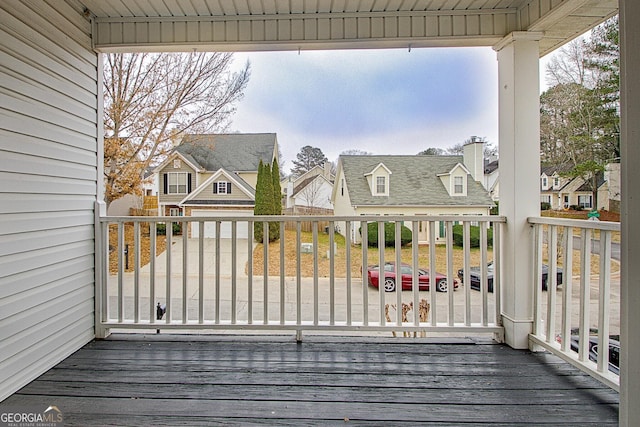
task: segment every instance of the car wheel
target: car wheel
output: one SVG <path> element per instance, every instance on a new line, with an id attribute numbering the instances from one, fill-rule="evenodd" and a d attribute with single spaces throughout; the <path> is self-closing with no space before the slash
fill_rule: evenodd
<path id="1" fill-rule="evenodd" d="M 436 284 L 436 290 L 440 292 L 446 292 L 448 288 L 446 279 L 440 279 Z"/>
<path id="2" fill-rule="evenodd" d="M 391 292 L 395 291 L 396 287 L 394 279 L 390 278 L 386 278 L 384 284 L 384 288 L 386 292 Z"/>

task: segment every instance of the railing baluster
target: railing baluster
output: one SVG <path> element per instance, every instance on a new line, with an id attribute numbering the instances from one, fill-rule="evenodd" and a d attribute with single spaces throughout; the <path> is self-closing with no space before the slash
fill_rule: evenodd
<path id="1" fill-rule="evenodd" d="M 385 237 L 384 222 L 379 220 L 377 221 L 378 235 L 378 245 L 379 261 L 378 265 L 379 269 L 378 280 L 378 296 L 380 319 L 380 325 L 384 326 L 386 324 L 385 309 L 385 284 L 386 280 L 385 261 Z M 397 289 L 397 283 L 396 285 L 396 291 Z"/>
<path id="2" fill-rule="evenodd" d="M 572 300 L 573 244 L 573 227 L 565 227 L 564 232 L 564 252 L 563 275 L 563 285 L 562 308 L 563 306 L 562 319 L 561 345 L 562 351 L 566 352 L 570 350 L 571 338 Z"/>
<path id="3" fill-rule="evenodd" d="M 285 266 L 285 222 L 281 221 L 279 224 L 280 240 L 279 245 L 280 243 L 280 324 L 283 325 L 285 324 L 285 277 L 286 273 Z"/>
<path id="4" fill-rule="evenodd" d="M 199 256 L 198 263 L 198 321 L 201 325 L 204 321 L 204 230 L 205 228 L 204 221 L 199 221 L 198 226 L 198 252 Z"/>
<path id="5" fill-rule="evenodd" d="M 140 320 L 140 296 L 139 294 L 140 284 L 140 222 L 134 222 L 134 323 L 138 323 Z"/>
<path id="6" fill-rule="evenodd" d="M 166 249 L 166 283 L 165 296 L 166 300 L 165 305 L 166 309 L 165 316 L 165 321 L 167 324 L 171 322 L 171 279 L 172 271 L 171 264 L 172 242 L 172 223 L 166 220 L 165 225 Z"/>
<path id="7" fill-rule="evenodd" d="M 188 284 L 188 243 L 187 236 L 186 222 L 181 222 L 182 238 L 183 252 L 182 275 L 182 322 L 183 324 L 187 323 L 188 315 L 187 311 L 188 301 L 188 294 L 187 290 Z"/>
<path id="8" fill-rule="evenodd" d="M 539 224 L 535 224 L 533 228 L 534 236 L 533 242 L 534 264 L 534 270 L 532 273 L 533 279 L 533 283 L 540 283 L 541 278 L 543 243 L 543 226 Z M 542 325 L 541 288 L 540 286 L 534 286 L 534 314 L 533 331 L 534 335 L 542 334 L 543 330 Z"/>
<path id="9" fill-rule="evenodd" d="M 429 230 L 429 281 L 430 285 L 429 292 L 431 304 L 430 310 L 431 314 L 431 326 L 437 326 L 437 311 L 436 278 L 436 270 L 437 266 L 436 261 L 436 222 L 432 220 L 428 222 Z"/>
<path id="10" fill-rule="evenodd" d="M 368 314 L 369 310 L 368 293 L 368 221 L 360 221 L 361 239 L 362 261 L 361 269 L 363 301 L 363 325 L 368 327 Z"/>
<path id="11" fill-rule="evenodd" d="M 466 220 L 463 225 L 463 255 L 464 259 L 463 272 L 464 296 L 465 302 L 465 325 L 470 326 L 471 324 L 471 294 L 470 271 L 469 273 L 470 265 L 470 223 Z M 481 280 L 480 289 L 484 286 Z"/>
<path id="12" fill-rule="evenodd" d="M 580 320 L 579 343 L 579 360 L 583 362 L 589 359 L 589 345 L 590 323 L 590 281 L 591 259 L 591 229 L 583 229 L 581 236 L 582 251 L 581 256 L 581 269 L 580 292 Z"/>
<path id="13" fill-rule="evenodd" d="M 248 274 L 247 279 L 247 324 L 251 325 L 253 322 L 253 250 L 254 228 L 255 223 L 252 221 L 248 221 L 248 240 L 247 253 L 248 257 L 247 270 Z"/>
<path id="14" fill-rule="evenodd" d="M 150 266 L 150 293 L 149 314 L 151 323 L 155 323 L 156 319 L 156 302 L 155 275 L 156 263 L 157 241 L 157 223 L 154 221 L 149 224 L 150 234 L 150 245 L 149 252 Z"/>
<path id="15" fill-rule="evenodd" d="M 402 325 L 403 315 L 402 317 L 403 306 L 402 296 L 403 288 L 403 276 L 401 256 L 401 222 L 396 221 L 394 225 L 395 229 L 395 244 L 394 248 L 395 252 L 395 270 L 396 292 L 396 322 L 398 326 Z M 412 286 L 416 287 L 415 284 Z"/>
<path id="16" fill-rule="evenodd" d="M 352 286 L 351 257 L 351 221 L 345 221 L 345 247 L 346 255 L 345 253 L 346 263 L 346 298 L 347 306 L 346 321 L 348 327 L 352 324 L 352 291 L 351 284 Z"/>
<path id="17" fill-rule="evenodd" d="M 454 296 L 453 283 L 453 221 L 446 221 L 446 238 L 447 260 L 447 268 L 446 272 L 447 280 L 448 312 L 448 325 L 452 327 L 455 323 Z"/>
<path id="18" fill-rule="evenodd" d="M 548 247 L 547 247 L 549 263 L 547 277 L 547 321 L 546 338 L 549 343 L 554 341 L 555 332 L 556 310 L 556 294 L 557 272 L 557 227 L 551 224 L 548 228 Z M 537 286 L 542 286 L 542 282 L 534 285 Z"/>
<path id="19" fill-rule="evenodd" d="M 501 240 L 500 233 L 501 235 L 502 224 L 497 222 L 493 222 L 493 226 L 494 230 L 493 237 L 493 289 L 495 308 L 495 322 L 496 326 L 502 326 L 501 307 Z"/>
<path id="20" fill-rule="evenodd" d="M 231 254 L 232 258 L 231 267 L 231 324 L 234 325 L 237 323 L 237 261 L 236 257 L 237 251 L 237 228 L 238 224 L 236 220 L 233 220 L 231 224 L 232 242 Z"/>
<path id="21" fill-rule="evenodd" d="M 487 222 L 483 222 L 479 224 L 479 231 L 480 259 L 481 280 L 482 314 L 481 323 L 484 327 L 488 325 L 488 268 L 487 239 Z"/>
<path id="22" fill-rule="evenodd" d="M 313 288 L 314 294 L 313 298 L 314 304 L 314 318 L 313 322 L 314 326 L 317 326 L 319 321 L 319 283 L 318 278 L 319 274 L 318 257 L 318 225 L 317 221 L 312 222 L 313 244 L 313 263 L 314 279 Z"/>
<path id="23" fill-rule="evenodd" d="M 336 303 L 335 298 L 335 251 L 334 244 L 335 240 L 334 231 L 334 221 L 329 221 L 329 285 L 330 315 L 330 325 L 335 325 L 335 307 Z"/>
<path id="24" fill-rule="evenodd" d="M 420 306 L 419 290 L 420 286 L 419 279 L 419 241 L 418 237 L 419 231 L 419 221 L 412 221 L 412 285 L 414 326 L 420 326 L 419 310 Z"/>
<path id="25" fill-rule="evenodd" d="M 217 220 L 215 223 L 216 234 L 215 245 L 215 313 L 215 323 L 219 324 L 221 320 L 221 241 L 221 221 Z"/>
<path id="26" fill-rule="evenodd" d="M 269 270 L 269 251 L 270 227 L 268 221 L 262 222 L 263 230 L 263 324 L 268 324 L 269 322 L 268 292 L 269 288 L 268 286 Z"/>
<path id="27" fill-rule="evenodd" d="M 124 253 L 125 249 L 124 226 L 124 222 L 119 222 L 117 226 L 118 252 L 118 284 L 117 299 L 118 321 L 120 323 L 122 323 L 124 318 L 123 308 L 124 302 Z"/>
<path id="28" fill-rule="evenodd" d="M 302 322 L 302 299 L 301 292 L 302 288 L 301 283 L 301 247 L 302 243 L 301 238 L 301 223 L 299 219 L 296 222 L 296 287 L 296 324 L 301 326 Z"/>
<path id="29" fill-rule="evenodd" d="M 608 372 L 609 350 L 610 312 L 610 283 L 611 261 L 611 231 L 600 230 L 599 253 L 600 260 L 599 268 L 599 293 L 598 346 L 597 368 L 600 373 Z"/>

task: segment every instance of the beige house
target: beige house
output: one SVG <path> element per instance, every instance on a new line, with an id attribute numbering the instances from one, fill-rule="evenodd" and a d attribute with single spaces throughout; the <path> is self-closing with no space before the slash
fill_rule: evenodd
<path id="1" fill-rule="evenodd" d="M 331 171 L 331 162 L 325 162 L 324 164 L 315 166 L 308 171 L 298 177 L 287 177 L 281 184 L 285 199 L 284 203 L 284 207 L 295 213 L 301 208 L 308 211 L 319 210 L 329 210 L 333 209 L 332 196 L 333 185 L 335 178 Z"/>
<path id="2" fill-rule="evenodd" d="M 189 135 L 175 148 L 163 163 L 156 168 L 159 186 L 158 193 L 160 215 L 181 216 L 214 216 L 237 217 L 253 215 L 255 200 L 255 191 L 259 162 L 272 164 L 278 153 L 276 134 L 267 133 L 263 134 L 223 134 Z M 230 223 L 222 223 L 221 237 L 231 237 Z M 215 228 L 210 224 L 204 230 L 204 237 L 216 237 Z M 248 228 L 239 223 L 238 228 L 239 238 L 247 238 Z M 192 237 L 199 237 L 198 223 L 194 225 L 190 232 Z"/>
<path id="3" fill-rule="evenodd" d="M 332 196 L 335 216 L 374 215 L 401 215 L 405 216 L 424 215 L 488 215 L 494 203 L 482 183 L 483 176 L 482 143 L 475 143 L 466 144 L 464 156 L 340 156 Z M 445 236 L 444 223 L 440 223 L 432 240 L 426 222 L 420 224 L 418 239 L 420 243 L 441 242 Z M 337 228 L 341 234 L 351 233 L 351 237 L 354 242 L 360 242 L 359 225 L 352 225 L 351 230 L 347 230 L 344 222 L 337 222 Z"/>
<path id="4" fill-rule="evenodd" d="M 540 199 L 541 203 L 548 204 L 550 209 L 555 210 L 560 210 L 574 208 L 587 209 L 610 210 L 610 198 L 609 181 L 615 178 L 615 170 L 612 172 L 607 168 L 609 172 L 604 174 L 598 174 L 597 179 L 597 192 L 598 206 L 596 207 L 591 186 L 584 178 L 566 176 L 571 167 L 564 165 L 559 166 L 551 165 L 541 167 L 540 184 Z"/>

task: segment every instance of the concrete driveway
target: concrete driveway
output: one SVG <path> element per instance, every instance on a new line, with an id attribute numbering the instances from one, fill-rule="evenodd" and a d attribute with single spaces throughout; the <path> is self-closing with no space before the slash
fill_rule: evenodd
<path id="1" fill-rule="evenodd" d="M 232 239 L 220 238 L 220 267 L 221 277 L 231 277 L 232 271 Z M 216 243 L 218 239 L 210 238 L 203 238 L 204 246 L 203 266 L 205 275 L 214 275 L 216 262 Z M 236 244 L 236 274 L 240 277 L 246 277 L 246 265 L 249 258 L 248 239 L 237 239 Z M 188 275 L 192 275 L 198 274 L 199 268 L 199 239 L 188 238 L 187 241 L 187 251 L 186 249 Z M 180 236 L 173 239 L 171 250 L 171 260 L 172 272 L 182 272 L 184 252 L 183 247 L 183 240 Z M 165 252 L 156 257 L 155 266 L 156 274 L 165 274 L 167 270 L 167 254 Z M 150 273 L 150 265 L 147 265 L 140 269 L 141 273 Z M 251 246 L 251 252 L 256 244 L 254 241 Z"/>

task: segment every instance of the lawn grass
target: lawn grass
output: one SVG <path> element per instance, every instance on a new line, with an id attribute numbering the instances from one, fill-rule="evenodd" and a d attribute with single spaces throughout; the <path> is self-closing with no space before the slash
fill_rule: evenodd
<path id="1" fill-rule="evenodd" d="M 296 276 L 296 270 L 298 253 L 296 245 L 296 231 L 286 230 L 285 235 L 284 255 L 286 276 Z M 324 233 L 318 233 L 318 277 L 329 277 L 330 267 L 327 251 L 329 250 L 329 235 Z M 336 251 L 334 259 L 334 265 L 335 277 L 346 277 L 347 268 L 346 263 L 346 245 L 344 236 L 335 234 Z M 280 241 L 269 243 L 269 275 L 280 275 Z M 361 277 L 362 255 L 362 247 L 358 245 L 351 245 L 351 277 Z M 301 276 L 306 277 L 312 277 L 314 272 L 314 253 L 300 253 L 301 261 Z M 447 272 L 446 249 L 444 245 L 436 245 L 436 270 L 443 273 Z M 262 272 L 264 264 L 263 245 L 258 243 L 254 251 L 254 273 Z M 425 268 L 429 268 L 429 245 L 419 245 L 418 266 Z M 454 248 L 453 255 L 454 275 L 459 268 L 463 268 L 463 252 L 461 248 Z M 367 253 L 367 265 L 377 264 L 379 259 L 379 248 L 368 248 Z M 411 245 L 401 248 L 401 262 L 412 264 L 412 250 Z M 480 265 L 480 252 L 478 248 L 471 250 L 471 265 Z M 395 261 L 395 248 L 386 248 L 384 255 L 386 261 Z M 312 232 L 301 232 L 301 239 L 302 243 L 313 243 L 313 237 Z M 492 250 L 488 249 L 488 260 L 492 260 Z"/>

